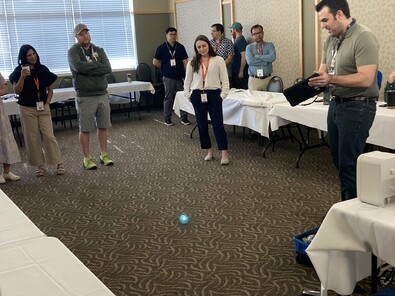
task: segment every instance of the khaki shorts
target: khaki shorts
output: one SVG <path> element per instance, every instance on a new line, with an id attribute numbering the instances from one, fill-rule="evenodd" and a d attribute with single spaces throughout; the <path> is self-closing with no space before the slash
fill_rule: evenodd
<path id="1" fill-rule="evenodd" d="M 110 108 L 108 94 L 103 95 L 84 97 L 78 97 L 76 107 L 77 107 L 79 124 L 79 128 L 81 132 L 94 132 L 98 128 L 102 128 L 107 129 L 111 127 Z"/>

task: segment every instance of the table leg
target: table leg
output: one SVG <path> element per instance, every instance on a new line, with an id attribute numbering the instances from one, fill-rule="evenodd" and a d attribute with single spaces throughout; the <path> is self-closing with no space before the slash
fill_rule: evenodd
<path id="1" fill-rule="evenodd" d="M 138 92 L 134 92 L 134 96 L 136 105 L 137 112 L 138 114 L 139 120 L 141 120 L 140 107 L 140 99 L 139 97 L 140 93 Z M 131 92 L 129 92 L 130 102 L 130 106 L 132 109 L 132 97 Z"/>
<path id="2" fill-rule="evenodd" d="M 299 146 L 300 149 L 302 149 L 302 144 L 295 136 L 292 132 L 291 129 L 291 124 L 289 124 L 285 127 L 281 128 L 282 136 L 277 133 L 279 132 L 276 131 L 270 132 L 268 144 L 264 147 L 262 154 L 263 158 L 266 158 L 266 152 L 268 148 L 272 145 L 272 152 L 274 152 L 276 142 L 281 140 L 285 140 L 290 139 L 293 143 L 296 142 Z M 286 128 L 289 134 L 287 137 L 284 132 L 284 128 Z M 296 124 L 295 127 L 297 127 L 300 131 L 299 124 Z"/>
<path id="3" fill-rule="evenodd" d="M 301 159 L 303 155 L 306 151 L 324 146 L 328 147 L 329 149 L 329 145 L 326 141 L 324 137 L 324 133 L 323 131 L 319 132 L 321 133 L 321 139 L 322 143 L 317 144 L 313 145 L 309 145 L 310 141 L 310 133 L 313 129 L 308 127 L 307 134 L 307 139 L 308 140 L 304 141 L 304 146 L 301 152 L 298 157 L 296 164 L 296 168 L 300 168 L 300 166 L 299 164 Z M 299 131 L 301 134 L 301 138 L 304 139 L 304 138 L 302 133 L 300 129 Z"/>
<path id="4" fill-rule="evenodd" d="M 327 289 L 325 289 L 321 284 L 321 296 L 327 296 Z"/>
<path id="5" fill-rule="evenodd" d="M 192 140 L 193 136 L 193 133 L 197 127 L 197 124 L 195 124 L 195 125 L 190 133 L 190 137 Z"/>
<path id="6" fill-rule="evenodd" d="M 372 295 L 377 292 L 378 278 L 377 260 L 377 258 L 372 252 L 371 259 L 371 295 Z"/>

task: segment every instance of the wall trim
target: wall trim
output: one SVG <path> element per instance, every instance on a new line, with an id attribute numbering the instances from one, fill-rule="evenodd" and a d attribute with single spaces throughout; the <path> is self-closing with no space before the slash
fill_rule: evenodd
<path id="1" fill-rule="evenodd" d="M 299 77 L 303 77 L 303 72 L 304 68 L 303 63 L 303 0 L 299 0 Z"/>
<path id="2" fill-rule="evenodd" d="M 174 4 L 186 2 L 190 2 L 193 0 L 174 0 Z"/>
<path id="3" fill-rule="evenodd" d="M 316 54 L 315 52 L 316 59 L 315 63 L 316 65 L 316 69 L 319 69 L 319 67 L 321 63 L 321 48 L 322 44 L 321 39 L 321 28 L 319 19 L 316 16 L 315 29 L 315 42 Z M 319 1 L 317 0 L 315 0 L 315 5 L 317 5 Z"/>
<path id="4" fill-rule="evenodd" d="M 132 11 L 131 14 L 134 15 L 139 15 L 156 14 L 170 14 L 174 12 L 170 10 L 153 10 L 151 11 Z"/>
<path id="5" fill-rule="evenodd" d="M 219 0 L 220 6 L 220 23 L 224 24 L 223 13 L 223 5 L 229 4 L 230 5 L 231 17 L 231 23 L 235 22 L 234 21 L 234 7 L 233 0 Z"/>

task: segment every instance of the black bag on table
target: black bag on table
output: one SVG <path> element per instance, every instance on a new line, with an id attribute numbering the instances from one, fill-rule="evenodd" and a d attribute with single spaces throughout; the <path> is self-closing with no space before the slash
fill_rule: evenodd
<path id="1" fill-rule="evenodd" d="M 292 86 L 284 90 L 284 94 L 290 105 L 294 107 L 295 106 L 308 99 L 317 95 L 325 90 L 325 87 L 312 87 L 308 85 L 308 82 L 310 78 L 318 76 L 320 74 L 315 73 L 314 74 L 298 82 Z"/>

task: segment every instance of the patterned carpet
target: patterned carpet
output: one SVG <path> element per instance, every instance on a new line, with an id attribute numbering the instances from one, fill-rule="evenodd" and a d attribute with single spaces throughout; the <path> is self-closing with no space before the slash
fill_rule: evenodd
<path id="1" fill-rule="evenodd" d="M 182 126 L 178 118 L 173 118 L 177 125 L 169 128 L 155 121 L 163 119 L 160 111 L 148 113 L 144 111 L 140 122 L 134 112 L 131 119 L 120 115 L 114 116 L 109 139 L 109 151 L 116 164 L 111 167 L 100 167 L 95 171 L 85 171 L 82 167 L 82 160 L 75 121 L 73 128 L 56 127 L 55 131 L 65 161 L 67 175 L 55 176 L 53 167 L 48 169 L 44 178 L 34 177 L 34 169 L 23 163 L 14 166 L 15 172 L 21 175 L 22 181 L 4 184 L 1 188 L 45 234 L 58 238 L 117 295 L 223 295 L 230 296 L 253 295 L 299 295 L 304 287 L 317 289 L 319 285 L 315 269 L 296 263 L 292 235 L 317 226 L 331 205 L 339 200 L 338 178 L 326 147 L 307 152 L 302 160 L 300 169 L 294 168 L 299 148 L 290 141 L 279 142 L 274 153 L 270 150 L 266 159 L 262 158 L 262 148 L 255 139 L 242 142 L 242 128 L 227 127 L 231 159 L 229 166 L 221 166 L 218 152 L 212 162 L 203 161 L 205 153 L 199 149 L 198 133 L 191 140 L 188 135 L 193 126 Z M 91 147 L 94 158 L 98 162 L 98 142 L 94 136 Z M 177 219 L 183 212 L 191 218 L 187 225 L 181 225 Z M 24 146 L 21 150 L 23 161 L 27 161 Z"/>

